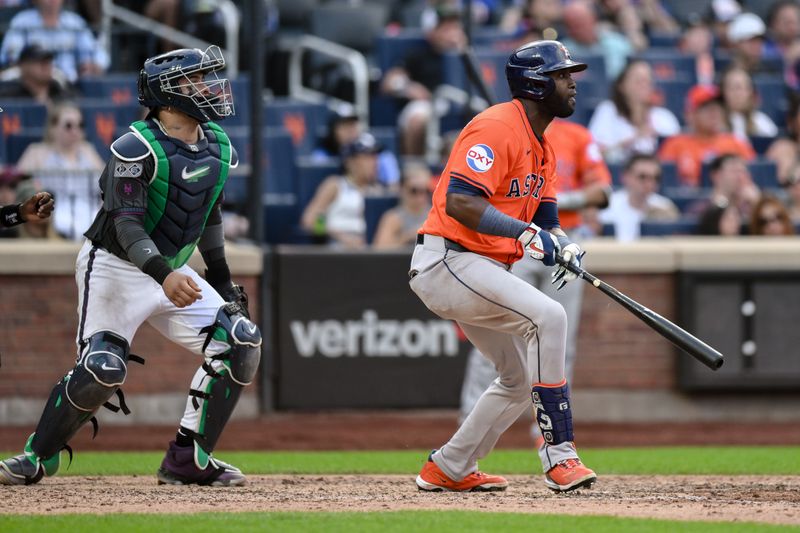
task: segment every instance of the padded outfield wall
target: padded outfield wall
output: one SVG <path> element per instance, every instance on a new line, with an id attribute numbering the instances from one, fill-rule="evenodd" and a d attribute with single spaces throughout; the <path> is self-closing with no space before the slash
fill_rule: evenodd
<path id="1" fill-rule="evenodd" d="M 600 292 L 586 285 L 573 387 L 576 417 L 587 422 L 681 421 L 738 422 L 766 420 L 774 422 L 800 421 L 800 329 L 795 326 L 800 314 L 800 241 L 793 239 L 692 239 L 649 239 L 630 245 L 600 238 L 587 244 L 586 268 L 646 306 L 695 333 L 725 353 L 726 365 L 715 373 L 690 359 Z M 280 247 L 270 250 L 232 246 L 228 254 L 235 279 L 247 287 L 254 313 L 270 343 L 265 346 L 260 385 L 246 391 L 234 417 L 249 418 L 267 410 L 455 407 L 469 347 L 458 329 L 428 312 L 407 287 L 408 253 L 343 253 L 314 248 Z M 79 246 L 71 243 L 0 242 L 0 425 L 34 424 L 51 386 L 75 361 L 74 337 L 77 323 L 74 263 Z M 146 357 L 146 366 L 132 365 L 124 389 L 133 414 L 128 417 L 100 412 L 101 421 L 113 424 L 173 423 L 183 410 L 186 388 L 200 361 L 144 325 L 133 344 L 133 352 Z M 197 256 L 192 263 L 202 269 Z"/>

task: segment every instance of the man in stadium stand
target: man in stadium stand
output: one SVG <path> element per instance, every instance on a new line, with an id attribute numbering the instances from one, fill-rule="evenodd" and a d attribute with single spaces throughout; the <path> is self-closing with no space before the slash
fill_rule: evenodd
<path id="1" fill-rule="evenodd" d="M 768 28 L 768 35 L 764 52 L 766 56 L 782 58 L 784 65 L 784 74 L 785 80 L 789 86 L 796 90 L 800 87 L 794 67 L 800 57 L 800 4 L 795 0 L 780 0 L 772 5 L 767 16 Z"/>
<path id="2" fill-rule="evenodd" d="M 74 83 L 81 75 L 94 75 L 102 73 L 109 65 L 109 58 L 104 48 L 100 46 L 83 18 L 75 13 L 62 9 L 64 0 L 36 0 L 34 8 L 21 11 L 13 17 L 0 47 L 0 65 L 11 65 L 17 61 L 21 52 L 27 45 L 36 44 L 55 53 L 54 60 L 55 67 L 62 73 L 70 83 Z"/>
<path id="3" fill-rule="evenodd" d="M 697 201 L 686 208 L 686 212 L 691 215 L 702 215 L 712 206 L 719 206 L 724 207 L 730 205 L 736 208 L 742 221 L 749 219 L 754 205 L 758 202 L 761 194 L 759 189 L 752 179 L 751 174 L 744 160 L 736 154 L 724 153 L 713 159 L 709 166 L 709 175 L 712 186 L 712 191 L 708 198 Z"/>
<path id="4" fill-rule="evenodd" d="M 690 132 L 676 135 L 665 140 L 657 154 L 661 161 L 676 161 L 679 178 L 682 184 L 695 187 L 699 186 L 703 163 L 711 160 L 715 157 L 724 153 L 733 153 L 747 160 L 753 160 L 756 154 L 750 144 L 725 131 L 724 111 L 717 87 L 697 85 L 689 91 L 686 101 L 686 121 L 690 128 Z"/>
<path id="5" fill-rule="evenodd" d="M 636 240 L 640 237 L 640 224 L 645 221 L 676 221 L 680 216 L 679 210 L 670 199 L 657 193 L 661 178 L 661 165 L 654 156 L 639 154 L 631 157 L 625 165 L 621 179 L 623 188 L 611 194 L 610 205 L 599 214 L 599 220 L 605 224 L 613 224 L 617 240 L 625 242 Z"/>
<path id="6" fill-rule="evenodd" d="M 751 13 L 741 13 L 732 20 L 727 29 L 727 36 L 733 63 L 744 68 L 751 74 L 773 74 L 781 77 L 780 62 L 765 62 L 765 42 L 766 26 L 758 15 Z"/>
<path id="7" fill-rule="evenodd" d="M 563 39 L 563 43 L 572 53 L 576 57 L 581 58 L 589 55 L 600 54 L 605 58 L 606 72 L 607 79 L 614 79 L 621 72 L 634 49 L 628 39 L 622 34 L 599 26 L 594 4 L 585 0 L 575 0 L 564 7 L 564 23 L 567 33 L 567 37 Z"/>
<path id="8" fill-rule="evenodd" d="M 384 93 L 406 102 L 398 120 L 401 134 L 401 152 L 406 155 L 424 155 L 426 143 L 426 127 L 433 114 L 432 94 L 443 82 L 441 59 L 445 52 L 461 51 L 467 44 L 459 10 L 444 3 L 437 11 L 437 19 L 434 26 L 425 33 L 428 45 L 425 49 L 410 53 L 399 66 L 394 67 L 387 71 L 381 84 L 381 89 Z"/>
<path id="9" fill-rule="evenodd" d="M 49 105 L 55 101 L 69 97 L 71 92 L 65 83 L 61 82 L 54 77 L 53 66 L 54 53 L 46 50 L 36 44 L 32 44 L 25 47 L 20 54 L 17 65 L 19 73 L 18 77 L 0 82 L 0 98 L 30 98 L 41 104 Z"/>

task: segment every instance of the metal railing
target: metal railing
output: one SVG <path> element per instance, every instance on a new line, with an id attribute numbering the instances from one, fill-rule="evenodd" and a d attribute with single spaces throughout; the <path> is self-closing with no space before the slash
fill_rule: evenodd
<path id="1" fill-rule="evenodd" d="M 115 4 L 110 0 L 102 0 L 102 16 L 100 40 L 111 57 L 111 27 L 114 19 L 121 21 L 135 28 L 186 47 L 204 50 L 213 44 Z M 241 16 L 237 7 L 231 0 L 219 0 L 219 6 L 225 28 L 226 36 L 225 47 L 222 51 L 226 61 L 226 71 L 229 77 L 234 77 L 238 74 L 239 54 L 239 32 Z"/>
<path id="2" fill-rule="evenodd" d="M 369 124 L 369 70 L 365 56 L 357 51 L 328 40 L 311 35 L 304 35 L 291 42 L 291 50 L 289 62 L 289 95 L 294 98 L 316 103 L 352 104 L 356 113 L 365 124 Z M 349 102 L 303 85 L 303 56 L 308 50 L 330 57 L 339 62 L 347 65 L 351 69 L 354 85 L 354 102 Z"/>

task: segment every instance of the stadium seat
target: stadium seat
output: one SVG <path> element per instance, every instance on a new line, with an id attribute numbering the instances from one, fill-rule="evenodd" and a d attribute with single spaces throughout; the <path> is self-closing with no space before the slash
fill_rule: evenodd
<path id="1" fill-rule="evenodd" d="M 47 115 L 47 110 L 46 106 L 37 103 L 33 103 L 29 100 L 3 100 L 2 105 L 3 112 L 0 115 L 0 132 L 4 137 L 11 134 L 17 133 L 24 129 L 33 128 L 41 128 L 45 126 Z"/>
<path id="2" fill-rule="evenodd" d="M 661 162 L 661 178 L 660 189 L 662 192 L 670 188 L 680 187 L 677 171 L 677 166 L 675 162 L 665 162 Z"/>
<path id="3" fill-rule="evenodd" d="M 295 200 L 288 200 L 281 198 L 276 198 L 272 199 L 268 197 L 264 204 L 264 216 L 265 232 L 264 230 L 265 241 L 270 244 L 301 244 L 309 242 L 309 239 L 305 233 L 299 230 L 299 222 L 301 211 Z"/>
<path id="4" fill-rule="evenodd" d="M 400 101 L 390 96 L 380 94 L 370 95 L 369 104 L 370 126 L 393 127 L 397 127 L 397 122 L 399 114 L 402 108 Z"/>
<path id="5" fill-rule="evenodd" d="M 686 218 L 673 222 L 644 222 L 640 224 L 641 237 L 660 237 L 678 235 L 693 235 L 698 221 L 694 218 Z"/>
<path id="6" fill-rule="evenodd" d="M 679 20 L 683 24 L 687 24 L 692 23 L 697 20 L 705 20 L 708 14 L 712 0 L 663 0 L 663 4 L 667 11 Z"/>
<path id="7" fill-rule="evenodd" d="M 763 156 L 767 151 L 771 145 L 776 139 L 776 137 L 770 136 L 750 136 L 749 139 L 751 144 L 756 152 L 759 156 Z"/>
<path id="8" fill-rule="evenodd" d="M 297 173 L 295 162 L 295 152 L 293 143 L 289 134 L 285 132 L 268 128 L 262 136 L 261 154 L 263 158 L 263 192 L 273 194 L 290 194 L 294 192 Z"/>
<path id="9" fill-rule="evenodd" d="M 136 103 L 126 104 L 116 104 L 109 100 L 103 99 L 83 99 L 77 102 L 83 114 L 85 126 L 86 139 L 94 144 L 101 158 L 106 160 L 110 155 L 110 145 L 132 122 L 142 119 L 144 114 L 144 109 Z"/>
<path id="10" fill-rule="evenodd" d="M 29 128 L 6 136 L 4 143 L 5 153 L 5 157 L 9 164 L 16 164 L 28 146 L 33 143 L 42 141 L 44 133 L 44 128 Z"/>
<path id="11" fill-rule="evenodd" d="M 327 162 L 323 163 L 311 161 L 308 158 L 302 157 L 297 159 L 297 176 L 294 189 L 299 209 L 303 210 L 313 196 L 316 190 L 325 178 L 331 175 L 341 173 L 341 168 L 339 162 Z"/>
<path id="12" fill-rule="evenodd" d="M 369 196 L 365 198 L 365 208 L 364 215 L 366 223 L 366 233 L 367 243 L 372 244 L 375 233 L 381 217 L 386 211 L 396 206 L 399 198 L 395 195 L 386 195 L 384 196 Z"/>
<path id="13" fill-rule="evenodd" d="M 695 210 L 699 204 L 708 199 L 711 195 L 711 188 L 670 187 L 662 191 L 662 194 L 666 196 L 673 201 L 681 212 L 685 214 Z"/>
<path id="14" fill-rule="evenodd" d="M 286 98 L 277 98 L 265 104 L 264 109 L 264 125 L 268 127 L 281 127 L 290 134 L 297 155 L 309 155 L 316 144 L 319 132 L 323 130 L 327 123 L 330 112 L 324 104 L 314 104 Z"/>
<path id="15" fill-rule="evenodd" d="M 311 12 L 310 21 L 311 33 L 321 38 L 326 39 L 356 50 L 365 54 L 369 54 L 375 46 L 377 37 L 382 33 L 388 19 L 388 7 L 384 5 L 371 3 L 367 4 L 355 4 L 344 2 L 329 2 L 316 8 Z"/>
<path id="16" fill-rule="evenodd" d="M 688 80 L 675 79 L 673 80 L 655 80 L 655 84 L 661 99 L 660 105 L 670 110 L 683 125 L 684 119 L 685 101 L 686 95 L 693 85 L 693 82 Z"/>
<path id="17" fill-rule="evenodd" d="M 105 99 L 119 105 L 132 104 L 137 104 L 137 86 L 138 72 L 127 72 L 125 73 L 107 73 L 101 76 L 85 76 L 80 78 L 77 83 L 77 87 L 79 91 L 84 97 Z"/>
<path id="18" fill-rule="evenodd" d="M 785 125 L 786 117 L 789 105 L 787 94 L 788 89 L 782 78 L 775 76 L 756 76 L 754 79 L 754 84 L 759 100 L 759 109 L 768 115 L 777 125 Z"/>
<path id="19" fill-rule="evenodd" d="M 303 32 L 307 32 L 309 28 L 310 18 L 311 13 L 319 7 L 320 0 L 277 0 L 276 5 L 279 12 L 281 31 L 288 29 L 291 31 Z"/>
<path id="20" fill-rule="evenodd" d="M 419 50 L 425 49 L 426 45 L 426 41 L 423 32 L 418 29 L 405 29 L 395 33 L 385 33 L 379 36 L 376 41 L 374 53 L 377 64 L 382 73 L 393 67 L 401 65 L 404 59 L 410 54 Z"/>
<path id="21" fill-rule="evenodd" d="M 650 47 L 657 48 L 669 48 L 676 49 L 678 45 L 681 36 L 680 33 L 673 33 L 651 32 L 648 38 Z"/>
<path id="22" fill-rule="evenodd" d="M 385 150 L 389 150 L 395 154 L 399 154 L 399 144 L 396 127 L 374 127 L 369 129 L 370 132 L 383 147 Z"/>
<path id="23" fill-rule="evenodd" d="M 747 165 L 753 180 L 759 188 L 765 189 L 776 189 L 780 188 L 777 173 L 777 166 L 773 161 L 762 158 L 756 160 L 748 163 Z"/>
<path id="24" fill-rule="evenodd" d="M 653 73 L 653 79 L 656 81 L 684 81 L 694 85 L 697 79 L 696 74 L 696 61 L 694 57 L 680 52 L 673 48 L 650 48 L 638 53 L 634 58 L 644 60 L 651 66 Z"/>

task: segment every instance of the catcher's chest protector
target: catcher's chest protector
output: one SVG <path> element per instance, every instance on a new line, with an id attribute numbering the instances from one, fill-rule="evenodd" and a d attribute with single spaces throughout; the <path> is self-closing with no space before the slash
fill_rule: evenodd
<path id="1" fill-rule="evenodd" d="M 187 145 L 169 138 L 153 121 L 138 121 L 132 125 L 150 145 L 157 159 L 155 176 L 149 184 L 145 229 L 172 268 L 178 268 L 188 261 L 202 233 L 207 219 L 225 184 L 231 163 L 232 151 L 229 139 L 220 127 L 211 122 L 201 125 L 206 138 L 195 145 Z"/>

